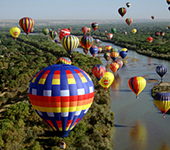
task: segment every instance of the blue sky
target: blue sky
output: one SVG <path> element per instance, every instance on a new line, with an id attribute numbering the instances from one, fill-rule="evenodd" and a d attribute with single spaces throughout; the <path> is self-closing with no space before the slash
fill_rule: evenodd
<path id="1" fill-rule="evenodd" d="M 57 19 L 69 20 L 73 19 L 80 20 L 85 20 L 90 19 L 95 20 L 113 19 L 111 20 L 118 19 L 122 19 L 120 15 L 118 13 L 118 8 L 122 7 L 126 7 L 127 9 L 127 12 L 123 18 L 144 19 L 149 19 L 153 15 L 155 16 L 155 20 L 158 19 L 170 19 L 170 12 L 168 9 L 168 5 L 165 0 L 109 0 L 0 0 L 0 19 L 18 19 L 18 20 L 23 17 L 30 17 L 33 19 L 52 19 L 59 20 Z M 128 8 L 126 6 L 126 2 L 130 2 L 132 6 Z"/>

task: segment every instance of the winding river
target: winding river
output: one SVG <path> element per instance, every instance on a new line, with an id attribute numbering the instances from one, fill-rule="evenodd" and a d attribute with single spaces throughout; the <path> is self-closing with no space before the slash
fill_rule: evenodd
<path id="1" fill-rule="evenodd" d="M 110 89 L 111 95 L 111 109 L 114 113 L 115 117 L 114 122 L 115 129 L 113 135 L 114 150 L 151 150 L 170 149 L 170 115 L 166 115 L 164 119 L 162 114 L 156 107 L 153 102 L 153 99 L 151 95 L 151 90 L 154 85 L 159 83 L 162 79 L 157 74 L 155 70 L 157 65 L 165 65 L 170 71 L 170 62 L 168 61 L 152 58 L 136 53 L 135 51 L 129 50 L 127 57 L 127 64 L 123 67 L 117 72 L 115 74 L 115 79 Z M 147 80 L 147 84 L 143 92 L 139 94 L 139 98 L 137 100 L 135 95 L 128 86 L 128 80 L 133 76 L 143 76 Z M 114 48 L 121 50 L 122 48 L 111 43 L 103 42 L 100 46 L 110 45 Z M 111 63 L 110 59 L 108 63 L 103 57 L 102 58 L 103 54 L 99 54 L 100 58 L 105 66 L 107 66 Z M 170 81 L 170 77 L 168 73 L 163 77 L 163 81 Z M 82 49 L 78 48 L 75 50 L 83 53 Z M 90 55 L 90 51 L 88 54 Z"/>

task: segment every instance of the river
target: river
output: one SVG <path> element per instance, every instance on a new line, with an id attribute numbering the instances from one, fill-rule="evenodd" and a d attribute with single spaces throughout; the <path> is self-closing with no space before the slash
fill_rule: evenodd
<path id="1" fill-rule="evenodd" d="M 162 114 L 156 107 L 153 102 L 153 99 L 151 95 L 151 90 L 154 85 L 159 83 L 162 80 L 156 72 L 155 69 L 157 65 L 165 65 L 170 71 L 170 62 L 168 61 L 152 58 L 137 53 L 129 49 L 127 57 L 127 62 L 126 66 L 122 67 L 119 71 L 115 73 L 115 79 L 110 89 L 111 95 L 111 109 L 114 113 L 115 117 L 114 122 L 115 129 L 113 135 L 114 150 L 151 150 L 170 149 L 170 115 L 166 115 L 164 119 Z M 133 76 L 141 76 L 145 78 L 147 82 L 145 89 L 139 94 L 139 98 L 137 100 L 135 94 L 131 91 L 128 85 L 128 80 Z M 114 48 L 121 50 L 122 48 L 111 43 L 103 42 L 100 46 L 110 45 Z M 100 58 L 105 66 L 107 66 L 111 63 L 110 59 L 108 63 L 103 57 L 102 58 L 103 54 L 99 54 Z M 163 77 L 163 81 L 170 81 L 170 77 L 168 73 Z M 76 51 L 83 52 L 81 48 L 77 48 Z M 148 82 L 150 81 L 156 81 L 154 82 Z M 90 55 L 90 52 L 87 53 Z"/>

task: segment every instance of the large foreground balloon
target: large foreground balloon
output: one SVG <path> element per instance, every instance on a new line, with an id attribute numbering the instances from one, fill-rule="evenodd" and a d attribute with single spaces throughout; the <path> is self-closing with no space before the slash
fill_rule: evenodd
<path id="1" fill-rule="evenodd" d="M 71 65 L 71 60 L 67 57 L 60 57 L 56 60 L 56 64 L 66 64 Z"/>
<path id="2" fill-rule="evenodd" d="M 91 26 L 95 32 L 98 28 L 98 23 L 95 22 L 91 24 Z"/>
<path id="3" fill-rule="evenodd" d="M 42 31 L 46 36 L 49 32 L 49 29 L 47 28 L 43 28 Z"/>
<path id="4" fill-rule="evenodd" d="M 90 52 L 93 57 L 97 56 L 95 55 L 98 54 L 98 47 L 96 46 L 91 46 L 90 51 Z"/>
<path id="5" fill-rule="evenodd" d="M 93 44 L 93 38 L 90 36 L 84 36 L 79 39 L 81 45 L 84 49 L 89 50 L 90 48 Z"/>
<path id="6" fill-rule="evenodd" d="M 103 76 L 106 71 L 106 69 L 104 65 L 96 64 L 98 65 L 94 65 L 92 69 L 93 76 L 94 75 L 97 79 L 99 82 L 100 80 Z"/>
<path id="7" fill-rule="evenodd" d="M 133 21 L 133 19 L 132 18 L 128 18 L 124 21 L 130 26 Z"/>
<path id="8" fill-rule="evenodd" d="M 19 24 L 20 26 L 27 35 L 31 30 L 34 24 L 34 23 L 33 19 L 32 19 L 28 17 L 23 17 L 25 18 L 21 18 L 19 21 Z"/>
<path id="9" fill-rule="evenodd" d="M 126 13 L 126 8 L 122 7 L 118 9 L 118 13 L 123 17 Z"/>
<path id="10" fill-rule="evenodd" d="M 132 77 L 129 79 L 128 84 L 131 90 L 136 94 L 136 98 L 138 98 L 138 95 L 142 92 L 146 85 L 146 81 L 143 77 L 137 76 L 133 76 L 135 77 Z"/>
<path id="11" fill-rule="evenodd" d="M 20 34 L 21 30 L 17 27 L 12 27 L 10 30 L 10 34 L 16 39 Z"/>
<path id="12" fill-rule="evenodd" d="M 61 39 L 61 43 L 62 45 L 69 54 L 73 54 L 71 53 L 77 48 L 79 44 L 79 39 L 75 36 L 71 35 L 67 35 L 65 36 Z"/>
<path id="13" fill-rule="evenodd" d="M 158 65 L 156 68 L 156 70 L 157 74 L 161 77 L 161 81 L 162 81 L 162 77 L 167 73 L 167 67 L 163 65 Z"/>
<path id="14" fill-rule="evenodd" d="M 87 112 L 91 105 L 93 101 L 94 95 L 94 86 L 92 81 L 88 74 L 84 71 L 76 66 L 63 64 L 55 64 L 57 65 L 52 65 L 45 68 L 38 72 L 33 78 L 29 86 L 29 93 L 28 91 L 30 101 L 33 107 L 37 113 L 47 125 L 51 127 L 55 131 L 59 134 L 57 135 L 63 137 L 68 137 L 69 133 L 79 122 L 84 116 Z"/>
<path id="15" fill-rule="evenodd" d="M 159 92 L 153 97 L 154 99 L 154 103 L 157 108 L 161 111 L 164 117 L 165 117 L 165 113 L 170 109 L 170 93 L 169 92 L 163 93 L 164 92 Z"/>
<path id="16" fill-rule="evenodd" d="M 99 83 L 105 90 L 112 84 L 114 80 L 114 76 L 113 73 L 107 71 L 103 74 L 105 75 L 100 79 Z"/>

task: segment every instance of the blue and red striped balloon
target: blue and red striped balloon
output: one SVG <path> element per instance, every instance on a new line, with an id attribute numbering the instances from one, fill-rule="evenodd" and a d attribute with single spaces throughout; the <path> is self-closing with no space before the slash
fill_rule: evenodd
<path id="1" fill-rule="evenodd" d="M 70 131 L 74 128 L 87 112 L 92 104 L 94 96 L 94 86 L 92 81 L 88 74 L 84 71 L 76 66 L 63 64 L 55 64 L 57 65 L 52 65 L 45 68 L 38 72 L 32 79 L 29 86 L 29 98 L 32 105 L 35 110 L 45 123 L 58 133 L 58 136 L 64 137 L 68 136 Z"/>

